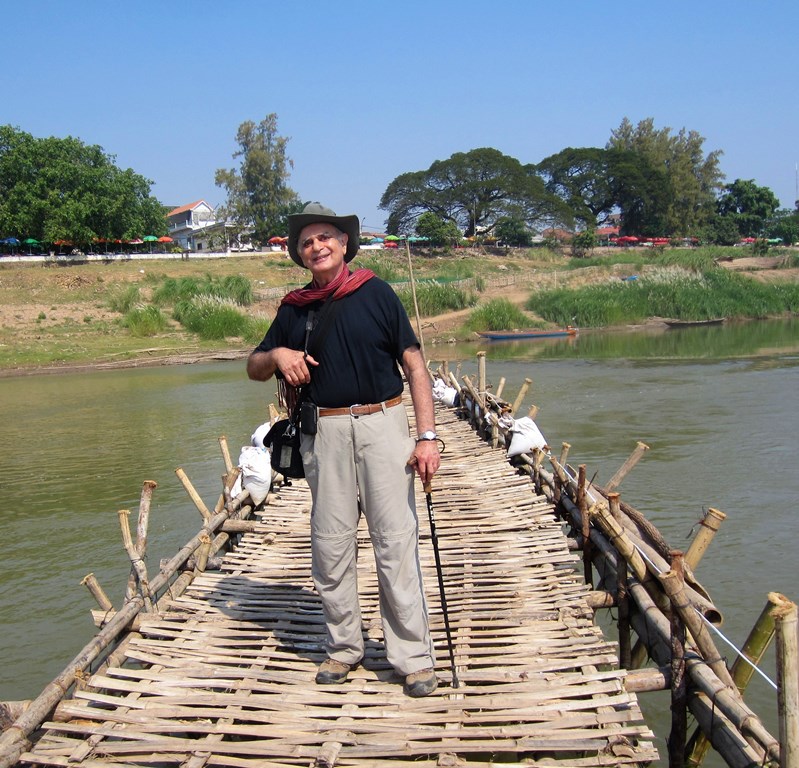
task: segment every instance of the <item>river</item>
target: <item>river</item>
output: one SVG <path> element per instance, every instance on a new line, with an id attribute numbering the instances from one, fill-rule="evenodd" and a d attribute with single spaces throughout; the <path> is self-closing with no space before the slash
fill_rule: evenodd
<path id="1" fill-rule="evenodd" d="M 488 377 L 494 388 L 505 377 L 504 397 L 512 402 L 526 376 L 533 380 L 523 407 L 539 406 L 538 424 L 556 453 L 563 441 L 571 442 L 570 464 L 587 464 L 588 474 L 606 482 L 641 440 L 651 448 L 621 486 L 622 498 L 646 514 L 674 548 L 685 548 L 708 505 L 723 510 L 729 517 L 696 573 L 725 616 L 723 634 L 740 646 L 772 590 L 799 600 L 799 559 L 794 555 L 799 479 L 795 466 L 799 418 L 794 402 L 799 389 L 799 322 L 795 319 L 688 329 L 579 334 L 577 338 L 486 344 Z M 3 661 L 0 701 L 32 698 L 63 669 L 94 632 L 89 613 L 95 603 L 79 581 L 91 571 L 118 606 L 130 567 L 121 542 L 117 510 L 130 508 L 132 528 L 143 480 L 157 481 L 151 512 L 148 563 L 150 573 L 200 528 L 201 519 L 173 472 L 181 466 L 210 507 L 218 496 L 223 465 L 217 437 L 227 435 L 234 461 L 256 426 L 265 420 L 275 385 L 248 382 L 240 362 L 0 379 L 0 421 L 3 425 L 0 528 L 3 556 L 0 566 L 0 651 Z M 466 373 L 476 374 L 475 343 L 427 348 L 427 356 L 436 364 L 443 358 Z M 767 682 L 756 676 L 746 697 L 776 736 L 776 695 Z M 661 752 L 665 756 L 662 694 L 644 694 L 641 702 L 656 724 Z M 764 671 L 774 680 L 773 651 L 764 662 Z M 720 639 L 722 654 L 733 656 Z"/>

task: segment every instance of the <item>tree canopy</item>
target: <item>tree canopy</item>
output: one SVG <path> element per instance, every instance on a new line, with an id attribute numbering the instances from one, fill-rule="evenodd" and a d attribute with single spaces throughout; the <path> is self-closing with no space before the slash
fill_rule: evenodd
<path id="1" fill-rule="evenodd" d="M 711 219 L 716 209 L 716 198 L 721 186 L 723 175 L 718 167 L 722 152 L 718 150 L 705 154 L 703 149 L 704 139 L 698 132 L 683 128 L 674 136 L 669 128 L 655 129 L 653 117 L 642 120 L 635 126 L 625 117 L 619 127 L 612 132 L 606 148 L 631 151 L 647 159 L 653 172 L 664 173 L 668 187 L 667 194 L 660 196 L 662 202 L 669 197 L 663 221 L 653 222 L 658 226 L 662 227 L 660 233 L 672 236 L 688 236 L 697 231 Z M 626 212 L 622 209 L 623 218 Z"/>
<path id="2" fill-rule="evenodd" d="M 773 217 L 779 206 L 779 201 L 770 189 L 756 185 L 754 180 L 748 180 L 736 179 L 733 183 L 725 186 L 724 190 L 717 203 L 717 209 L 720 215 L 731 219 L 737 227 L 739 234 L 743 237 L 754 237 L 763 236 L 763 230 L 767 221 Z"/>
<path id="3" fill-rule="evenodd" d="M 75 138 L 37 138 L 8 124 L 0 127 L 0 237 L 35 238 L 48 244 L 62 239 L 87 248 L 95 239 L 132 239 L 146 234 L 163 235 L 167 228 L 163 205 L 149 192 L 152 182 L 131 170 L 117 168 L 113 155 L 106 154 L 100 146 L 86 144 Z"/>
<path id="4" fill-rule="evenodd" d="M 397 177 L 389 184 L 380 201 L 380 208 L 389 211 L 387 230 L 394 234 L 408 234 L 414 230 L 417 221 L 422 214 L 429 213 L 454 224 L 468 237 L 478 232 L 490 232 L 501 218 L 508 217 L 520 219 L 530 224 L 568 211 L 559 199 L 546 189 L 543 182 L 530 167 L 523 166 L 519 161 L 492 148 L 481 148 L 454 154 L 446 160 L 435 161 L 427 170 L 408 172 Z"/>
<path id="5" fill-rule="evenodd" d="M 258 124 L 247 120 L 239 126 L 235 140 L 239 148 L 233 155 L 233 159 L 240 159 L 239 169 L 217 169 L 215 176 L 215 185 L 226 188 L 227 200 L 222 207 L 224 213 L 242 228 L 252 228 L 254 241 L 265 244 L 271 236 L 284 236 L 288 234 L 287 215 L 300 211 L 301 205 L 298 195 L 287 185 L 293 163 L 286 153 L 289 138 L 280 136 L 277 131 L 277 114 L 271 113 Z"/>

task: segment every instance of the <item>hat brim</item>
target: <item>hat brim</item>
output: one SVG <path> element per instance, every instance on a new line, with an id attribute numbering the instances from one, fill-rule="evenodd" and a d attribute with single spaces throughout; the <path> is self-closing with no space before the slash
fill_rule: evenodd
<path id="1" fill-rule="evenodd" d="M 339 216 L 314 213 L 301 213 L 288 216 L 288 225 L 289 231 L 287 243 L 287 248 L 290 256 L 295 263 L 301 267 L 305 266 L 298 252 L 298 242 L 300 233 L 305 226 L 317 223 L 330 223 L 348 236 L 347 246 L 344 258 L 345 263 L 349 263 L 358 252 L 360 244 L 360 220 L 356 214 Z"/>

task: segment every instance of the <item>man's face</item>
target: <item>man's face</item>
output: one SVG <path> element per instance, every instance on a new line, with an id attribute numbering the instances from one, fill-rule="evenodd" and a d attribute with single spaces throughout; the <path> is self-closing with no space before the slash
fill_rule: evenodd
<path id="1" fill-rule="evenodd" d="M 324 286 L 335 278 L 342 269 L 348 240 L 348 236 L 329 223 L 315 223 L 306 226 L 300 232 L 298 240 L 298 252 L 305 267 L 311 271 L 315 283 Z"/>

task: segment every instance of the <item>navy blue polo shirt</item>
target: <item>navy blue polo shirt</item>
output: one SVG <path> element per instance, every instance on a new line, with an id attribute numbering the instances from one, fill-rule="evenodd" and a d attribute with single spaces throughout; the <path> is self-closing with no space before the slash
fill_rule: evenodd
<path id="1" fill-rule="evenodd" d="M 316 367 L 310 366 L 312 379 L 311 398 L 317 405 L 328 408 L 381 402 L 399 395 L 403 387 L 399 364 L 405 350 L 419 345 L 405 310 L 392 288 L 381 279 L 373 277 L 352 293 L 336 301 L 339 307 L 321 350 L 316 350 L 314 356 L 319 363 Z M 319 314 L 322 302 L 300 307 L 286 304 L 281 307 L 264 338 L 255 351 L 267 351 L 279 347 L 303 350 L 305 335 L 305 322 L 310 309 Z M 309 348 L 313 350 L 313 331 L 309 341 Z"/>

